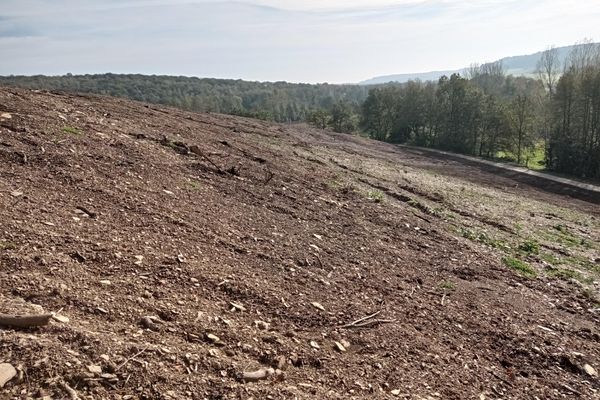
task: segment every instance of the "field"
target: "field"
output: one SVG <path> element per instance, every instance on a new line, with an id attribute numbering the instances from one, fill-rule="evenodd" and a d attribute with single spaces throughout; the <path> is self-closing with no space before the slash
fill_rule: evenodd
<path id="1" fill-rule="evenodd" d="M 56 313 L 47 326 L 29 330 L 0 329 L 0 363 L 11 363 L 18 373 L 0 391 L 1 398 L 172 399 L 387 399 L 598 399 L 600 387 L 600 205 L 545 191 L 473 166 L 358 137 L 217 114 L 198 114 L 107 97 L 83 96 L 0 88 L 0 314 Z M 265 371 L 267 378 L 250 382 L 249 372 Z"/>

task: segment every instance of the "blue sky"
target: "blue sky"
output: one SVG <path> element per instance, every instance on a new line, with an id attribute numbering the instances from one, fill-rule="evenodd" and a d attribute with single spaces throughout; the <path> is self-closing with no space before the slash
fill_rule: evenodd
<path id="1" fill-rule="evenodd" d="M 199 0 L 0 0 L 0 74 L 129 73 L 161 74 L 299 82 L 355 82 L 379 75 L 462 68 L 473 62 L 492 61 L 505 56 L 533 53 L 552 45 L 569 45 L 586 38 L 600 40 L 600 5 L 598 0 L 518 0 L 259 0 L 231 1 Z"/>

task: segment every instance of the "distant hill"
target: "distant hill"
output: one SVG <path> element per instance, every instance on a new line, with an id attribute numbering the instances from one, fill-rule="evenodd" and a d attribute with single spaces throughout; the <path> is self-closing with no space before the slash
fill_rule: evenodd
<path id="1" fill-rule="evenodd" d="M 368 85 L 383 84 L 391 82 L 397 82 L 401 83 L 418 79 L 424 81 L 433 80 L 437 80 L 444 75 L 450 75 L 454 73 L 464 73 L 467 67 L 454 70 L 424 72 L 420 73 L 410 73 L 389 75 L 377 77 L 360 82 L 359 85 Z M 542 51 L 532 54 L 507 57 L 497 60 L 502 62 L 508 74 L 519 76 L 530 76 L 534 75 L 534 71 L 537 63 L 542 53 Z M 561 65 L 571 51 L 577 45 L 557 47 Z"/>

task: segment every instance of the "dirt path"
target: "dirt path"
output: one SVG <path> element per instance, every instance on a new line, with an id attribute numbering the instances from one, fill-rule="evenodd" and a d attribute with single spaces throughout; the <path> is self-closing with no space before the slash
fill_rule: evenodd
<path id="1" fill-rule="evenodd" d="M 382 143 L 300 127 L 290 127 L 230 116 L 190 113 L 117 99 L 0 88 L 0 313 L 57 312 L 61 320 L 35 330 L 0 329 L 0 363 L 10 363 L 20 372 L 0 390 L 1 398 L 68 398 L 68 387 L 87 399 L 313 399 L 317 398 L 496 399 L 594 399 L 599 397 L 600 343 L 598 291 L 599 237 L 598 205 L 547 192 L 449 160 L 430 158 Z M 270 367 L 283 370 L 261 382 L 242 382 L 242 373 Z"/>
<path id="2" fill-rule="evenodd" d="M 473 166 L 477 166 L 486 171 L 506 176 L 515 181 L 528 184 L 552 192 L 565 195 L 595 203 L 600 205 L 600 186 L 594 184 L 581 182 L 571 179 L 531 170 L 524 167 L 491 161 L 479 158 L 433 149 L 409 146 L 402 146 L 402 148 L 410 152 L 420 155 L 429 155 L 440 158 L 461 161 Z"/>

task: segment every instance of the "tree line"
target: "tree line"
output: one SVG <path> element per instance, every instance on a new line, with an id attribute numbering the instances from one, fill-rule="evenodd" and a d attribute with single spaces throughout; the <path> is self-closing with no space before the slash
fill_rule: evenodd
<path id="1" fill-rule="evenodd" d="M 546 169 L 585 178 L 600 179 L 600 45 L 586 41 L 574 48 L 564 64 L 560 61 L 557 49 L 550 48 L 543 52 L 539 60 L 535 77 L 507 76 L 500 62 L 471 66 L 462 74 L 441 77 L 437 82 L 410 81 L 404 84 L 393 83 L 374 86 L 253 82 L 239 80 L 207 79 L 183 77 L 106 74 L 99 75 L 33 76 L 16 76 L 0 77 L 0 84 L 40 89 L 105 94 L 172 106 L 193 111 L 226 113 L 282 122 L 307 122 L 318 128 L 350 133 L 358 132 L 377 140 L 418 145 L 489 158 L 503 158 L 522 164 Z"/>
<path id="2" fill-rule="evenodd" d="M 537 67 L 537 78 L 506 76 L 500 63 L 471 66 L 463 76 L 456 74 L 441 77 L 438 82 L 409 82 L 403 85 L 373 88 L 362 105 L 360 113 L 362 130 L 372 138 L 389 142 L 408 143 L 466 154 L 493 158 L 501 154 L 518 163 L 527 165 L 541 151 L 541 160 L 549 170 L 592 179 L 600 179 L 600 45 L 585 41 L 581 46 L 576 46 L 564 64 L 560 65 L 556 49 L 550 48 L 543 52 Z"/>
<path id="3" fill-rule="evenodd" d="M 313 110 L 333 111 L 334 106 L 339 103 L 352 104 L 356 107 L 368 96 L 368 87 L 353 85 L 307 84 L 296 84 L 284 82 L 253 82 L 237 80 L 166 76 L 151 76 L 136 74 L 110 74 L 50 76 L 39 75 L 33 76 L 8 76 L 0 77 L 0 85 L 70 92 L 101 94 L 127 98 L 150 103 L 169 105 L 191 111 L 224 113 L 280 122 L 305 122 Z"/>

